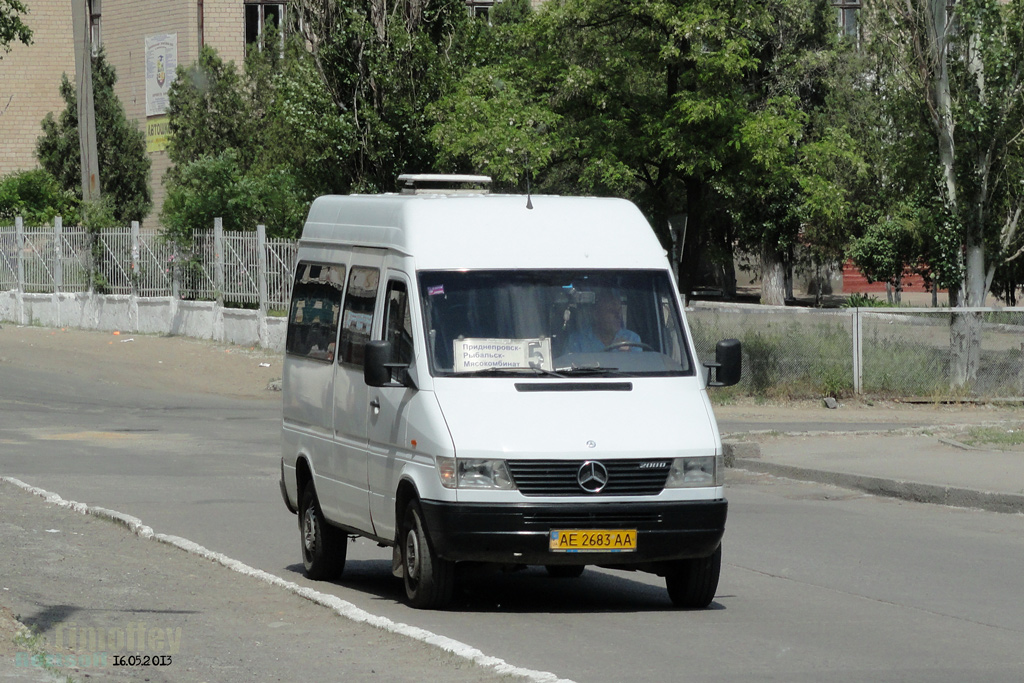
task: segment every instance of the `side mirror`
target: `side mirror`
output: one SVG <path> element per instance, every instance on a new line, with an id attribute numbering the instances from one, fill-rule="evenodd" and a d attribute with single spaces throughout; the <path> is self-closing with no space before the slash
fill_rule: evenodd
<path id="1" fill-rule="evenodd" d="M 708 387 L 722 387 L 735 385 L 740 381 L 742 368 L 742 354 L 740 341 L 736 339 L 727 339 L 719 342 L 716 346 L 716 362 L 703 364 L 710 369 Z"/>
<path id="2" fill-rule="evenodd" d="M 396 386 L 416 387 L 408 371 L 408 364 L 392 363 L 393 350 L 391 342 L 380 340 L 368 341 L 365 348 L 364 365 L 364 380 L 367 386 L 375 387 Z M 400 370 L 400 382 L 394 382 L 393 375 L 394 370 Z"/>
<path id="3" fill-rule="evenodd" d="M 392 347 L 390 342 L 377 340 L 368 342 L 365 348 L 364 365 L 364 381 L 368 386 L 381 387 L 391 384 L 391 370 L 386 366 L 391 362 L 392 354 Z"/>

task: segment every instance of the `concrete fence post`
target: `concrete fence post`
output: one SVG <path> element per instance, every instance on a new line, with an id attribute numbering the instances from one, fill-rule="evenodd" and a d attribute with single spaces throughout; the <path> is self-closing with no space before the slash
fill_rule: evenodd
<path id="1" fill-rule="evenodd" d="M 268 304 L 268 270 L 266 229 L 265 225 L 259 224 L 257 227 L 257 259 L 258 303 L 260 316 L 265 317 L 267 312 Z"/>
<path id="2" fill-rule="evenodd" d="M 181 284 L 182 273 L 181 262 L 182 256 L 180 243 L 176 239 L 173 243 L 173 249 L 171 257 L 170 269 L 171 275 L 171 295 L 173 299 L 178 300 L 181 296 Z"/>
<path id="3" fill-rule="evenodd" d="M 62 217 L 57 215 L 54 219 L 54 241 L 53 264 L 52 270 L 53 274 L 53 290 L 54 294 L 59 294 L 63 288 L 63 242 Z"/>
<path id="4" fill-rule="evenodd" d="M 216 299 L 218 306 L 223 306 L 224 302 L 225 278 L 224 268 L 225 258 L 223 228 L 223 222 L 221 217 L 214 218 L 214 241 L 215 263 L 215 279 L 214 283 Z"/>
<path id="5" fill-rule="evenodd" d="M 134 219 L 131 223 L 131 252 L 130 275 L 130 285 L 132 294 L 138 295 L 140 276 L 139 266 L 140 252 L 140 222 Z"/>
<path id="6" fill-rule="evenodd" d="M 25 268 L 24 253 L 26 244 L 23 219 L 20 215 L 15 218 L 17 261 L 17 290 L 19 294 L 24 294 Z"/>
<path id="7" fill-rule="evenodd" d="M 853 309 L 852 325 L 853 367 L 853 373 L 854 393 L 860 396 L 863 392 L 863 338 L 860 313 L 860 308 L 858 307 Z"/>

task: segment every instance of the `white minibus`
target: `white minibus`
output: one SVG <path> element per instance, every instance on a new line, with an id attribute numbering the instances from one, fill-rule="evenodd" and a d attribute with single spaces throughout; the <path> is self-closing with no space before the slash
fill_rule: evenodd
<path id="1" fill-rule="evenodd" d="M 664 577 L 672 604 L 686 608 L 708 607 L 718 587 L 726 512 L 722 445 L 706 387 L 735 384 L 740 378 L 741 351 L 738 340 L 719 341 L 714 362 L 700 366 L 665 252 L 638 207 L 623 199 L 490 194 L 485 176 L 411 175 L 397 194 L 320 197 L 313 202 L 300 241 L 289 314 L 284 368 L 281 490 L 287 507 L 298 516 L 303 562 L 310 579 L 333 579 L 343 572 L 349 537 L 360 536 L 393 548 L 393 572 L 403 579 L 408 603 L 419 608 L 442 608 L 454 597 L 457 564 L 485 564 L 508 569 L 542 565 L 554 577 L 578 577 L 588 565 L 650 572 Z"/>

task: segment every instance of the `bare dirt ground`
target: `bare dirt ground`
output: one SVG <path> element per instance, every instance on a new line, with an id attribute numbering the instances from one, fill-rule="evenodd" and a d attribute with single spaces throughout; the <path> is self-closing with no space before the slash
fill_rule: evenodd
<path id="1" fill-rule="evenodd" d="M 182 337 L 86 331 L 69 328 L 58 329 L 23 326 L 1 323 L 0 328 L 0 361 L 17 367 L 42 369 L 61 374 L 71 374 L 109 384 L 122 383 L 143 388 L 160 388 L 171 391 L 214 394 L 239 398 L 268 398 L 268 385 L 281 377 L 283 355 L 257 347 L 244 347 Z"/>

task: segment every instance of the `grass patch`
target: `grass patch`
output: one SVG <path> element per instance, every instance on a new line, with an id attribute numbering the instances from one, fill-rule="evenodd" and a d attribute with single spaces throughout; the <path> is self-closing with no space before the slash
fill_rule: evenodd
<path id="1" fill-rule="evenodd" d="M 55 662 L 63 659 L 58 655 L 52 655 L 46 651 L 46 642 L 44 637 L 35 631 L 34 627 L 24 627 L 13 637 L 13 644 L 22 651 L 15 656 L 16 665 L 25 666 L 34 669 L 43 669 L 53 676 L 67 683 L 76 683 L 70 675 L 64 675 Z M 15 616 L 16 620 L 20 621 L 20 617 Z"/>
<path id="2" fill-rule="evenodd" d="M 1008 449 L 1017 450 L 1024 445 L 1024 430 L 1019 426 L 1014 428 L 998 427 L 974 427 L 969 430 L 963 439 L 964 444 L 974 446 L 994 446 L 1000 449 Z"/>

